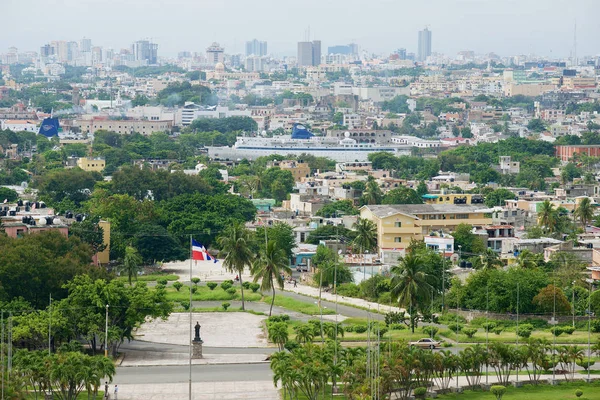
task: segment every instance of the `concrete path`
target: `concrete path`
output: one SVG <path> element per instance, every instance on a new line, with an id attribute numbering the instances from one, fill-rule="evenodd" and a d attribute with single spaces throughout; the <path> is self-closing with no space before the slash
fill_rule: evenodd
<path id="1" fill-rule="evenodd" d="M 216 312 L 212 313 L 193 313 L 192 320 L 194 326 L 198 321 L 202 327 L 200 334 L 206 346 L 216 347 L 268 347 L 267 340 L 264 336 L 262 325 L 266 317 L 245 313 L 223 313 Z M 136 331 L 134 338 L 150 342 L 182 345 L 186 345 L 190 342 L 189 333 L 189 313 L 172 313 L 167 320 L 158 319 L 144 324 Z"/>
<path id="2" fill-rule="evenodd" d="M 202 282 L 212 281 L 217 282 L 221 282 L 227 280 L 234 280 L 236 274 L 226 271 L 221 260 L 216 263 L 212 261 L 193 261 L 192 270 L 192 276 L 200 278 Z M 178 275 L 181 282 L 190 282 L 190 260 L 182 261 L 164 263 L 162 269 L 166 273 Z M 250 281 L 252 279 L 248 269 L 246 269 L 244 274 L 242 274 L 242 279 L 245 281 Z"/>

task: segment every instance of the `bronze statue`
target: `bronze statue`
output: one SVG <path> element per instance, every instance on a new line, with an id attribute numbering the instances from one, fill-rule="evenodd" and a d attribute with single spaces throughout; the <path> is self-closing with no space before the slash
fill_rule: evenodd
<path id="1" fill-rule="evenodd" d="M 197 322 L 194 328 L 195 330 L 195 336 L 194 341 L 199 342 L 197 341 L 201 341 L 200 335 L 200 331 L 201 325 L 200 327 L 199 322 Z"/>

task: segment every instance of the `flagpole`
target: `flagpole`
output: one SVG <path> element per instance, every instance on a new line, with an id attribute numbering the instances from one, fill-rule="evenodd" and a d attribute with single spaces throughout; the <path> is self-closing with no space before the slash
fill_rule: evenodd
<path id="1" fill-rule="evenodd" d="M 193 253 L 193 242 L 192 235 L 190 235 L 190 274 L 189 291 L 190 295 L 189 310 L 189 400 L 192 400 L 192 331 L 193 327 L 192 322 L 192 275 Z"/>

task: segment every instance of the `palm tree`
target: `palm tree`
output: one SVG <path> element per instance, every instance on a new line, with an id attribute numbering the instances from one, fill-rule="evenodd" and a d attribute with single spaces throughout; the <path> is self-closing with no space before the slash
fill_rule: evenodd
<path id="1" fill-rule="evenodd" d="M 537 255 L 526 249 L 521 251 L 517 257 L 515 265 L 522 268 L 529 269 L 533 269 L 538 267 L 538 262 L 539 258 Z"/>
<path id="2" fill-rule="evenodd" d="M 125 254 L 121 268 L 121 272 L 125 272 L 127 274 L 129 283 L 131 286 L 132 282 L 132 277 L 136 277 L 135 278 L 137 282 L 137 275 L 141 265 L 142 259 L 138 252 L 135 248 L 131 246 L 127 246 L 125 250 Z"/>
<path id="3" fill-rule="evenodd" d="M 269 241 L 263 254 L 253 263 L 252 272 L 255 284 L 259 280 L 261 280 L 261 291 L 267 291 L 272 290 L 272 300 L 269 313 L 270 317 L 275 298 L 275 283 L 281 289 L 283 289 L 284 283 L 283 273 L 291 274 L 291 270 L 289 266 L 289 262 L 283 249 L 277 247 L 275 241 Z"/>
<path id="4" fill-rule="evenodd" d="M 480 255 L 479 262 L 480 260 L 480 265 L 481 269 L 493 269 L 502 268 L 503 264 L 499 257 L 497 253 L 492 250 L 488 248 L 484 254 Z"/>
<path id="5" fill-rule="evenodd" d="M 220 246 L 222 251 L 226 254 L 222 264 L 228 271 L 237 273 L 239 277 L 241 288 L 242 310 L 245 310 L 244 293 L 243 280 L 242 276 L 246 266 L 250 267 L 254 258 L 251 248 L 251 236 L 249 231 L 242 222 L 235 222 L 229 226 L 217 240 Z"/>
<path id="6" fill-rule="evenodd" d="M 588 223 L 593 219 L 594 215 L 594 208 L 589 197 L 584 197 L 581 201 L 576 209 L 574 213 L 576 218 L 578 218 L 581 222 L 584 230 Z"/>
<path id="7" fill-rule="evenodd" d="M 279 351 L 283 351 L 284 347 L 288 340 L 288 327 L 287 323 L 283 322 L 275 322 L 268 324 L 268 336 L 270 340 L 278 345 Z"/>
<path id="8" fill-rule="evenodd" d="M 397 266 L 392 267 L 390 271 L 392 275 L 391 286 L 391 293 L 397 300 L 400 306 L 409 307 L 411 318 L 411 329 L 414 334 L 415 322 L 413 307 L 418 307 L 419 303 L 427 299 L 431 299 L 431 294 L 434 289 L 433 284 L 436 278 L 427 272 L 427 266 L 423 260 L 419 255 L 410 254 L 401 259 Z"/>
<path id="9" fill-rule="evenodd" d="M 375 179 L 370 175 L 367 180 L 366 188 L 363 197 L 364 202 L 369 205 L 380 204 L 383 196 L 382 192 L 377 183 Z"/>
<path id="10" fill-rule="evenodd" d="M 556 224 L 556 211 L 553 205 L 549 200 L 545 200 L 541 205 L 538 214 L 538 221 L 546 233 L 550 233 L 554 231 Z"/>
<path id="11" fill-rule="evenodd" d="M 375 224 L 370 220 L 362 218 L 358 218 L 357 222 L 353 226 L 357 234 L 353 242 L 354 246 L 359 248 L 361 253 L 365 251 L 371 251 L 376 249 L 377 243 L 377 228 Z"/>

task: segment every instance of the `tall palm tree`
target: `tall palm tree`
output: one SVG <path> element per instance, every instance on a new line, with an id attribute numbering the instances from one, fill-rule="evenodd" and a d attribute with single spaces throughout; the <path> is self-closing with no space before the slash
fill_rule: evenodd
<path id="1" fill-rule="evenodd" d="M 254 278 L 254 282 L 261 280 L 261 291 L 267 291 L 272 290 L 272 300 L 269 313 L 270 317 L 275 298 L 275 284 L 282 290 L 284 285 L 284 281 L 283 274 L 287 273 L 291 275 L 291 270 L 289 266 L 289 261 L 283 249 L 277 247 L 275 241 L 268 241 L 265 251 L 253 264 L 252 271 Z"/>
<path id="2" fill-rule="evenodd" d="M 415 321 L 413 309 L 419 308 L 420 303 L 431 299 L 431 295 L 434 290 L 435 277 L 427 272 L 427 265 L 419 255 L 410 254 L 400 260 L 399 264 L 392 267 L 390 271 L 392 275 L 391 284 L 391 293 L 397 300 L 400 306 L 409 307 L 409 312 L 411 316 L 411 329 L 414 334 Z"/>
<path id="3" fill-rule="evenodd" d="M 383 195 L 381 190 L 378 185 L 375 179 L 371 176 L 369 176 L 366 185 L 365 191 L 363 195 L 363 198 L 366 204 L 372 205 L 381 203 Z"/>
<path id="4" fill-rule="evenodd" d="M 142 259 L 138 252 L 135 248 L 131 246 L 127 246 L 125 250 L 125 254 L 121 268 L 121 272 L 125 272 L 127 275 L 130 286 L 132 283 L 132 279 L 134 276 L 137 282 L 137 278 L 138 272 L 142 263 Z"/>
<path id="5" fill-rule="evenodd" d="M 488 248 L 484 254 L 480 255 L 480 260 L 479 258 L 481 269 L 493 269 L 502 268 L 503 264 L 499 257 L 497 253 L 492 250 Z"/>
<path id="6" fill-rule="evenodd" d="M 584 230 L 588 223 L 593 219 L 594 215 L 594 208 L 589 197 L 584 197 L 581 201 L 576 209 L 574 213 L 576 218 L 578 218 L 581 222 Z"/>
<path id="7" fill-rule="evenodd" d="M 542 229 L 547 233 L 550 233 L 554 231 L 557 222 L 556 215 L 556 211 L 553 205 L 549 200 L 545 200 L 541 205 L 538 214 L 538 222 L 542 225 Z"/>
<path id="8" fill-rule="evenodd" d="M 241 288 L 242 310 L 245 309 L 243 281 L 243 274 L 246 266 L 251 267 L 254 256 L 251 247 L 251 235 L 249 231 L 245 226 L 243 222 L 234 222 L 217 239 L 222 251 L 226 254 L 223 260 L 223 264 L 226 269 L 231 272 L 235 272 L 239 276 Z"/>
<path id="9" fill-rule="evenodd" d="M 539 258 L 537 255 L 526 249 L 521 251 L 517 257 L 515 265 L 522 268 L 529 269 L 535 269 L 538 265 Z"/>
<path id="10" fill-rule="evenodd" d="M 353 226 L 357 234 L 353 242 L 354 246 L 359 248 L 361 252 L 368 251 L 372 251 L 376 249 L 377 243 L 377 228 L 375 224 L 370 220 L 361 218 L 358 218 L 356 223 Z"/>

